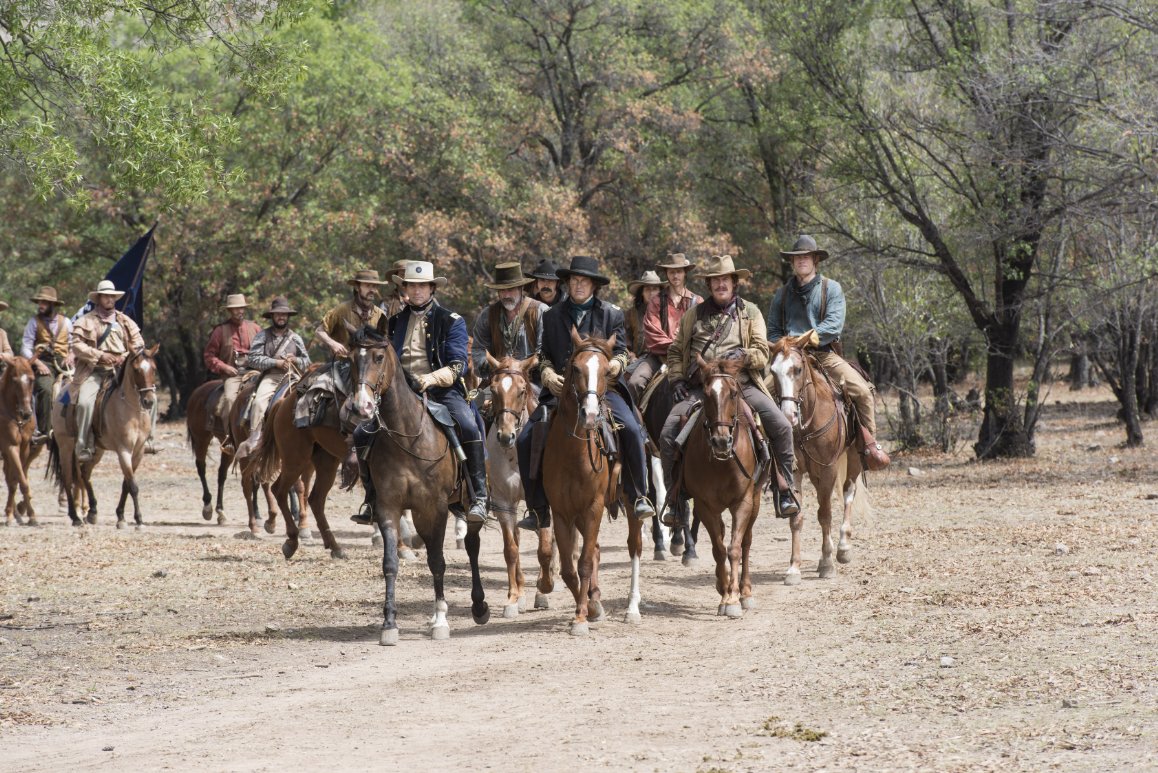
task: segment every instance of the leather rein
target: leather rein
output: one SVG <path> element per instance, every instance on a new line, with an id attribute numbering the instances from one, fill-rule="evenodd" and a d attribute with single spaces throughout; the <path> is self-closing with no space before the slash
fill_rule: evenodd
<path id="1" fill-rule="evenodd" d="M 716 379 L 728 379 L 737 387 L 731 397 L 734 406 L 732 422 L 714 421 L 709 421 L 706 410 L 703 411 L 702 424 L 710 439 L 713 428 L 727 427 L 729 436 L 732 441 L 731 450 L 721 455 L 708 443 L 709 450 L 713 458 L 718 461 L 734 460 L 740 470 L 748 480 L 752 480 L 752 474 L 745 467 L 735 452 L 735 433 L 740 421 L 742 392 L 737 378 L 731 374 L 721 372 L 713 374 L 704 380 L 704 392 L 707 393 L 707 382 Z"/>
<path id="2" fill-rule="evenodd" d="M 423 406 L 418 427 L 415 433 L 409 434 L 391 427 L 384 419 L 380 411 L 382 389 L 385 372 L 384 368 L 378 372 L 376 381 L 371 385 L 368 379 L 362 377 L 362 369 L 359 369 L 359 377 L 355 386 L 355 392 L 362 386 L 367 386 L 374 398 L 374 414 L 371 420 L 374 426 L 369 432 L 376 434 L 381 431 L 401 450 L 411 457 L 420 461 L 434 463 L 441 461 L 449 452 L 451 445 L 450 439 L 444 435 L 445 447 L 436 458 L 428 458 L 420 455 L 402 443 L 399 438 L 411 441 L 408 445 L 413 446 L 421 439 L 424 422 L 429 411 L 426 407 L 427 398 L 424 393 L 421 398 Z M 358 344 L 355 348 L 368 350 L 381 349 L 391 346 L 389 341 Z"/>
<path id="3" fill-rule="evenodd" d="M 791 350 L 799 353 L 805 368 L 806 376 L 802 382 L 800 396 L 780 399 L 795 401 L 801 420 L 799 446 L 802 452 L 811 463 L 826 467 L 830 467 L 839 459 L 846 447 L 846 430 L 843 412 L 836 404 L 835 398 L 836 388 L 822 368 L 815 366 L 806 359 L 811 356 L 805 351 L 793 346 Z M 808 426 L 815 414 L 811 409 L 815 407 L 817 390 L 813 375 L 818 371 L 822 374 L 834 396 L 834 409 L 831 417 L 821 426 L 810 430 Z M 837 450 L 828 462 L 820 462 L 809 452 L 807 444 L 827 434 L 838 421 L 838 439 Z M 806 403 L 804 395 L 805 388 L 810 388 L 814 397 Z M 805 412 L 806 407 L 810 410 L 806 421 Z"/>

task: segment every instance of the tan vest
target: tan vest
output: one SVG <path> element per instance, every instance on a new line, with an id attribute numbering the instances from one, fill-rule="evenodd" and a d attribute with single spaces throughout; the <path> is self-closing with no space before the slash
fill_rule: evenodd
<path id="1" fill-rule="evenodd" d="M 42 352 L 50 352 L 57 358 L 62 359 L 68 356 L 69 350 L 69 332 L 66 318 L 60 314 L 56 315 L 57 328 L 56 337 L 38 314 L 35 318 L 37 327 L 34 339 L 33 354 L 38 358 Z"/>

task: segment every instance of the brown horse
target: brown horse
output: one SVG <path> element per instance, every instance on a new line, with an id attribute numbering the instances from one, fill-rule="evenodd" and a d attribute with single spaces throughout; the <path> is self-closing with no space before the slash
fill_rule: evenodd
<path id="1" fill-rule="evenodd" d="M 39 451 L 39 447 L 33 447 L 31 440 L 34 428 L 33 413 L 33 386 L 35 378 L 30 360 L 19 356 L 13 358 L 0 377 L 0 450 L 8 493 L 5 512 L 5 525 L 10 525 L 15 517 L 16 523 L 24 523 L 22 515 L 26 516 L 28 525 L 37 525 L 28 476 L 28 468 Z M 19 509 L 15 502 L 18 487 L 22 497 Z"/>
<path id="2" fill-rule="evenodd" d="M 302 526 L 296 523 L 289 499 L 290 492 L 303 479 L 308 479 L 311 468 L 316 476 L 309 490 L 308 506 L 314 515 L 324 546 L 334 558 L 347 558 L 331 529 L 325 511 L 326 499 L 337 475 L 340 463 L 347 453 L 347 444 L 337 427 L 336 407 L 330 406 L 331 415 L 321 425 L 301 428 L 294 426 L 294 417 L 298 394 L 293 388 L 270 405 L 262 427 L 260 446 L 247 463 L 258 481 L 273 481 L 272 492 L 285 522 L 287 535 L 281 551 L 287 560 L 295 554 L 303 537 L 310 537 L 303 506 L 301 510 Z M 272 519 L 266 523 L 266 531 L 273 533 Z"/>
<path id="3" fill-rule="evenodd" d="M 519 530 L 516 526 L 517 504 L 523 497 L 523 488 L 519 471 L 515 442 L 520 430 L 538 405 L 528 374 L 538 360 L 534 357 L 520 361 L 510 357 L 499 360 L 486 353 L 490 369 L 491 410 L 494 420 L 486 440 L 488 461 L 489 507 L 496 515 L 502 530 L 508 578 L 508 596 L 503 612 L 503 618 L 516 618 L 519 614 L 525 580 L 520 561 Z M 552 573 L 553 542 L 551 529 L 539 529 L 537 555 L 540 567 L 534 608 L 548 608 L 547 595 L 555 588 Z"/>
<path id="4" fill-rule="evenodd" d="M 583 338 L 572 328 L 572 355 L 567 367 L 558 407 L 552 418 L 542 461 L 543 485 L 554 515 L 553 524 L 558 546 L 562 577 L 575 598 L 576 612 L 569 629 L 572 635 L 587 635 L 590 622 L 600 622 L 604 617 L 599 580 L 600 551 L 598 537 L 604 509 L 617 510 L 620 504 L 629 515 L 628 546 L 631 563 L 631 584 L 626 622 L 640 622 L 639 575 L 642 546 L 641 523 L 625 498 L 619 483 L 620 462 L 611 463 L 605 451 L 603 431 L 611 413 L 604 400 L 611 379 L 608 372 L 614 339 Z M 578 568 L 576 572 L 575 557 L 580 547 Z"/>
<path id="5" fill-rule="evenodd" d="M 771 371 L 784 414 L 793 425 L 797 464 L 808 476 L 818 495 L 818 517 L 822 532 L 822 555 L 818 567 L 819 576 L 826 579 L 834 574 L 832 528 L 832 493 L 839 487 L 843 493 L 844 514 L 836 556 L 838 563 L 851 562 L 852 513 L 861 493 L 857 481 L 862 471 L 861 459 L 856 451 L 845 408 L 836 398 L 834 388 L 807 350 L 813 336 L 812 331 L 796 338 L 783 337 L 773 346 Z M 790 519 L 792 540 L 790 565 L 785 576 L 785 585 L 800 584 L 800 538 L 804 515 L 802 511 Z"/>
<path id="6" fill-rule="evenodd" d="M 88 494 L 89 504 L 86 522 L 94 525 L 97 520 L 97 502 L 91 483 L 92 472 L 106 450 L 114 453 L 121 468 L 123 479 L 120 498 L 116 509 L 118 529 L 125 526 L 124 512 L 127 498 L 132 497 L 135 524 L 138 528 L 144 525 L 138 498 L 139 490 L 135 478 L 135 472 L 141 461 L 152 424 L 151 412 L 155 399 L 157 367 L 154 359 L 160 345 L 155 345 L 150 349 L 143 348 L 129 354 L 117 371 L 108 389 L 112 393 L 105 399 L 105 389 L 97 398 L 97 410 L 94 414 L 93 427 L 97 442 L 93 460 L 82 464 L 75 460 L 76 434 L 75 420 L 67 420 L 60 403 L 53 404 L 53 437 L 49 444 L 51 471 L 68 497 L 68 513 L 73 525 L 80 526 L 74 494 L 74 483 L 82 483 Z"/>
<path id="7" fill-rule="evenodd" d="M 375 435 L 366 457 L 375 491 L 374 511 L 383 540 L 383 572 L 385 583 L 384 621 L 380 639 L 382 645 L 396 645 L 399 639 L 395 594 L 399 563 L 397 553 L 399 526 L 403 511 L 411 509 L 416 531 L 426 545 L 435 598 L 430 637 L 443 640 L 450 636 L 444 592 L 445 561 L 443 547 L 450 504 L 461 510 L 458 463 L 447 436 L 436 425 L 422 401 L 408 386 L 404 371 L 390 342 L 371 328 L 364 328 L 350 339 L 351 378 L 355 385 L 352 403 L 357 414 L 364 421 L 363 429 Z M 472 579 L 472 617 L 478 625 L 490 621 L 479 570 L 480 523 L 470 523 L 464 541 L 470 562 Z"/>
<path id="8" fill-rule="evenodd" d="M 683 486 L 693 498 L 695 516 L 708 530 L 716 564 L 716 589 L 721 596 L 718 615 L 737 618 L 753 606 L 749 558 L 754 523 L 759 515 L 761 484 L 769 469 L 759 467 L 751 433 L 751 414 L 743 403 L 742 386 L 737 377 L 746 369 L 747 356 L 706 362 L 696 355 L 705 388 L 699 429 L 691 430 L 683 457 Z M 725 508 L 732 513 L 731 540 L 725 544 L 725 526 L 722 515 Z"/>

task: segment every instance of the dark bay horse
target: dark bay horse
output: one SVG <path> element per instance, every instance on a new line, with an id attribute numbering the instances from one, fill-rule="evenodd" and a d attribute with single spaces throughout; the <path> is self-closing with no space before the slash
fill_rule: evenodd
<path id="1" fill-rule="evenodd" d="M 490 368 L 491 411 L 494 419 L 486 440 L 488 461 L 489 507 L 499 521 L 504 541 L 504 555 L 508 576 L 508 596 L 503 611 L 503 618 L 515 618 L 519 614 L 525 582 L 520 559 L 519 530 L 516 526 L 517 505 L 523 499 L 523 488 L 519 470 L 515 442 L 520 431 L 537 405 L 529 374 L 538 360 L 534 357 L 520 361 L 510 357 L 497 360 L 488 353 L 487 358 Z M 552 574 L 553 540 L 550 528 L 539 529 L 537 556 L 540 567 L 534 608 L 548 608 L 547 595 L 555 588 Z"/>
<path id="2" fill-rule="evenodd" d="M 31 363 L 27 358 L 16 356 L 6 367 L 0 381 L 0 454 L 8 492 L 5 513 L 5 525 L 10 525 L 14 519 L 19 523 L 25 523 L 21 515 L 26 516 L 28 525 L 37 525 L 28 476 L 28 468 L 39 451 L 39 446 L 33 447 L 31 440 L 34 431 L 33 388 L 35 378 Z M 19 488 L 22 500 L 18 509 L 16 501 L 16 493 Z"/>
<path id="3" fill-rule="evenodd" d="M 695 515 L 708 531 L 716 564 L 716 587 L 721 596 L 717 614 L 735 618 L 753 606 L 749 559 L 754 524 L 759 514 L 762 484 L 770 468 L 759 468 L 750 430 L 750 412 L 746 410 L 738 376 L 746 369 L 747 357 L 737 357 L 706 362 L 696 355 L 704 387 L 703 409 L 696 428 L 691 431 L 684 452 L 682 477 L 684 486 L 693 499 Z M 725 542 L 724 509 L 732 512 L 731 539 Z"/>
<path id="4" fill-rule="evenodd" d="M 97 397 L 97 407 L 93 419 L 96 446 L 92 462 L 81 464 L 75 460 L 76 434 L 75 420 L 70 415 L 67 420 L 59 402 L 53 405 L 53 437 L 49 444 L 51 471 L 68 498 L 68 513 L 73 525 L 80 526 L 82 522 L 77 513 L 74 484 L 83 484 L 89 498 L 89 507 L 85 521 L 94 525 L 97 520 L 97 503 L 91 483 L 92 471 L 106 450 L 114 453 L 121 468 L 123 479 L 121 493 L 116 510 L 118 529 L 125 526 L 124 512 L 127 498 L 132 497 L 135 524 L 139 528 L 144 525 L 138 499 L 139 489 L 135 477 L 152 425 L 151 411 L 155 400 L 157 369 L 154 360 L 159 344 L 149 349 L 143 348 L 128 354 L 112 380 L 107 400 L 103 390 Z"/>
<path id="5" fill-rule="evenodd" d="M 429 414 L 422 399 L 411 390 L 397 356 L 388 339 L 366 327 L 351 338 L 350 351 L 354 409 L 375 436 L 366 458 L 376 493 L 374 510 L 383 540 L 383 572 L 385 584 L 384 621 L 380 639 L 382 645 L 396 645 L 399 639 L 395 594 L 398 566 L 399 523 L 405 509 L 411 510 L 416 531 L 426 545 L 428 567 L 432 576 L 435 601 L 431 625 L 431 639 L 447 639 L 450 634 L 444 590 L 445 559 L 443 548 L 450 504 L 460 507 L 458 463 L 448 439 Z M 480 523 L 470 523 L 464 541 L 470 562 L 472 581 L 472 617 L 478 625 L 490 621 L 479 570 Z"/>
<path id="6" fill-rule="evenodd" d="M 572 327 L 572 355 L 565 372 L 563 391 L 550 424 L 542 461 L 543 485 L 554 515 L 553 526 L 558 547 L 562 578 L 574 596 L 576 607 L 570 630 L 571 635 L 586 635 L 589 630 L 589 622 L 600 622 L 604 617 L 599 580 L 600 551 L 598 539 L 604 508 L 614 512 L 620 507 L 628 513 L 628 547 L 631 564 L 631 585 L 625 621 L 640 622 L 640 557 L 642 549 L 641 521 L 637 519 L 619 484 L 620 462 L 611 463 L 606 453 L 602 431 L 611 414 L 603 399 L 611 381 L 608 371 L 614 339 L 581 338 Z M 576 572 L 575 556 L 579 556 Z"/>
<path id="7" fill-rule="evenodd" d="M 852 511 L 861 499 L 858 478 L 863 470 L 861 460 L 856 450 L 843 404 L 836 401 L 834 388 L 807 350 L 814 333 L 810 332 L 795 338 L 783 337 L 772 346 L 771 372 L 782 409 L 793 426 L 797 465 L 807 474 L 817 493 L 818 501 L 817 517 L 822 530 L 822 555 L 818 567 L 819 576 L 826 579 L 834 574 L 832 528 L 832 494 L 838 487 L 843 493 L 844 513 L 836 559 L 841 563 L 851 562 Z M 785 576 L 785 585 L 800 584 L 800 534 L 803 526 L 804 510 L 790 519 L 792 539 L 790 564 Z"/>

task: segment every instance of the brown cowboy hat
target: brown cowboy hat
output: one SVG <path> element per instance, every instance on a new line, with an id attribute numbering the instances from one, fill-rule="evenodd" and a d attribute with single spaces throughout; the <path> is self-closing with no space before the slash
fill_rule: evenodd
<path id="1" fill-rule="evenodd" d="M 43 286 L 29 299 L 33 302 L 46 302 L 54 304 L 60 303 L 55 288 L 50 286 Z"/>
<path id="2" fill-rule="evenodd" d="M 781 251 L 781 256 L 786 259 L 790 260 L 794 257 L 800 255 L 815 255 L 818 263 L 828 258 L 827 251 L 818 249 L 817 244 L 813 237 L 806 235 L 800 235 L 793 246 L 792 250 L 786 251 Z"/>
<path id="3" fill-rule="evenodd" d="M 657 263 L 657 267 L 663 269 L 685 269 L 689 272 L 697 268 L 697 264 L 690 262 L 684 253 L 669 253 L 667 257 L 668 263 Z"/>
<path id="4" fill-rule="evenodd" d="M 347 284 L 352 286 L 359 283 L 382 285 L 388 284 L 385 280 L 380 279 L 378 271 L 373 269 L 363 269 L 355 272 L 354 276 L 346 280 Z"/>
<path id="5" fill-rule="evenodd" d="M 495 265 L 494 282 L 484 282 L 485 287 L 496 290 L 512 289 L 525 286 L 536 280 L 531 277 L 524 276 L 522 272 L 521 263 L 517 262 L 505 262 Z"/>
<path id="6" fill-rule="evenodd" d="M 729 255 L 719 255 L 710 258 L 698 276 L 705 281 L 715 277 L 730 275 L 736 276 L 738 280 L 747 279 L 752 275 L 748 269 L 734 267 L 733 257 Z"/>
<path id="7" fill-rule="evenodd" d="M 270 309 L 264 312 L 262 316 L 268 319 L 272 319 L 273 314 L 278 313 L 285 313 L 291 316 L 296 315 L 298 312 L 290 307 L 285 296 L 277 296 L 272 299 Z"/>
<path id="8" fill-rule="evenodd" d="M 394 275 L 390 278 L 398 287 L 406 283 L 432 283 L 439 287 L 444 286 L 448 280 L 444 277 L 435 276 L 434 266 L 431 262 L 423 261 L 411 261 L 405 266 L 403 276 Z"/>
<path id="9" fill-rule="evenodd" d="M 401 274 L 404 270 L 407 264 L 411 262 L 409 259 L 401 259 L 396 261 L 386 273 L 389 275 Z"/>
<path id="10" fill-rule="evenodd" d="M 226 301 L 221 307 L 222 309 L 243 308 L 247 308 L 249 305 L 244 295 L 245 294 L 228 294 Z"/>
<path id="11" fill-rule="evenodd" d="M 661 280 L 655 271 L 651 270 L 644 272 L 638 280 L 634 280 L 628 283 L 627 287 L 628 293 L 633 295 L 640 287 L 647 286 L 662 286 L 667 284 L 666 280 Z"/>
<path id="12" fill-rule="evenodd" d="M 580 255 L 572 257 L 569 267 L 557 269 L 556 273 L 560 279 L 565 281 L 571 276 L 580 276 L 590 278 L 598 285 L 604 286 L 610 283 L 610 279 L 599 272 L 598 260 L 591 256 Z"/>
<path id="13" fill-rule="evenodd" d="M 89 293 L 89 299 L 95 301 L 98 295 L 109 295 L 118 299 L 125 295 L 125 291 L 118 291 L 112 281 L 106 279 L 99 282 L 96 289 Z"/>

